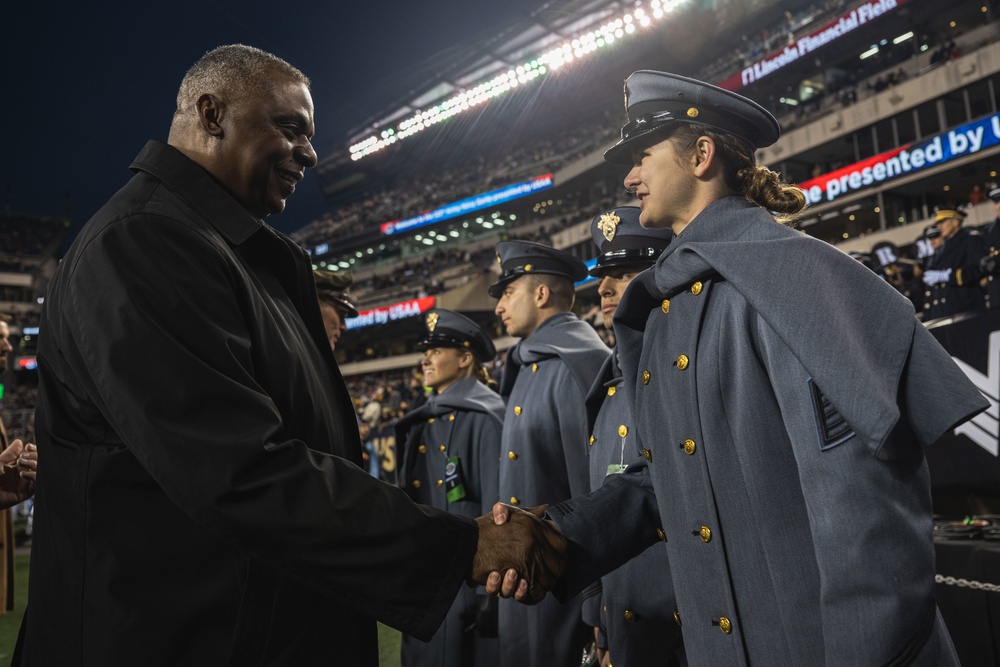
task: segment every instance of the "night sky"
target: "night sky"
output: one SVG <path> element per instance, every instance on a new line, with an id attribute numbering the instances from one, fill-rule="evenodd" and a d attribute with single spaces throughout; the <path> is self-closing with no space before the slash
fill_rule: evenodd
<path id="1" fill-rule="evenodd" d="M 490 35 L 537 9 L 541 0 L 505 0 L 501 3 L 476 0 L 426 0 L 422 2 L 263 2 L 259 0 L 191 0 L 78 3 L 56 2 L 5 2 L 0 9 L 0 49 L 3 63 L 2 168 L 0 175 L 5 213 L 69 217 L 78 227 L 130 178 L 128 165 L 148 139 L 166 140 L 178 85 L 188 67 L 203 53 L 219 45 L 240 42 L 266 49 L 289 61 L 312 79 L 317 131 L 314 143 L 321 158 L 346 143 L 346 133 L 420 83 L 412 78 L 413 65 L 469 37 Z M 286 232 L 298 229 L 327 210 L 315 179 L 308 174 L 282 215 L 269 218 L 270 223 Z"/>

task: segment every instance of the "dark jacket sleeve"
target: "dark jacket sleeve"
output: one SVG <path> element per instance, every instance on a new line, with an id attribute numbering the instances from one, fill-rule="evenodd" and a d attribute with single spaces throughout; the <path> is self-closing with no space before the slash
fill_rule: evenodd
<path id="1" fill-rule="evenodd" d="M 57 352 L 114 433 L 170 499 L 191 518 L 261 560 L 283 570 L 349 608 L 421 638 L 429 638 L 448 609 L 467 572 L 476 543 L 477 529 L 472 521 L 413 504 L 398 489 L 374 479 L 354 464 L 327 451 L 338 451 L 327 443 L 312 443 L 290 436 L 275 403 L 257 381 L 251 354 L 255 313 L 248 298 L 250 278 L 200 231 L 175 220 L 153 216 L 135 216 L 108 226 L 81 251 L 62 308 L 63 325 L 76 333 Z"/>
<path id="2" fill-rule="evenodd" d="M 569 557 L 562 587 L 555 592 L 560 599 L 567 599 L 584 589 L 602 576 L 616 569 L 658 540 L 656 529 L 661 525 L 656 500 L 645 459 L 639 457 L 630 463 L 625 473 L 609 476 L 601 487 L 587 495 L 573 498 L 548 509 L 547 516 L 554 520 L 569 543 Z"/>

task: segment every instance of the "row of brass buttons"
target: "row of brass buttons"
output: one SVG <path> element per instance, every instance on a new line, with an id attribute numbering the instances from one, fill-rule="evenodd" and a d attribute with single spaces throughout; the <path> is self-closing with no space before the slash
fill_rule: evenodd
<path id="1" fill-rule="evenodd" d="M 732 631 L 732 624 L 729 618 L 725 616 L 720 616 L 718 620 L 712 620 L 712 624 L 718 626 L 723 633 L 729 635 Z M 673 614 L 675 622 L 678 626 L 682 625 L 679 611 L 675 610 Z"/>

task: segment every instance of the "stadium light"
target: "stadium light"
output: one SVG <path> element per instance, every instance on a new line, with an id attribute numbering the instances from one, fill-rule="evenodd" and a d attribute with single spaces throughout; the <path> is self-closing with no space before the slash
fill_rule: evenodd
<path id="1" fill-rule="evenodd" d="M 395 127 L 382 129 L 349 147 L 351 159 L 357 161 L 399 141 L 406 139 L 430 127 L 500 96 L 521 85 L 527 84 L 578 59 L 585 58 L 599 49 L 637 33 L 637 27 L 646 28 L 667 17 L 688 0 L 651 0 L 649 13 L 643 9 L 641 2 L 626 13 L 551 49 L 544 53 L 478 84 L 426 109 L 415 112 L 398 123 Z"/>

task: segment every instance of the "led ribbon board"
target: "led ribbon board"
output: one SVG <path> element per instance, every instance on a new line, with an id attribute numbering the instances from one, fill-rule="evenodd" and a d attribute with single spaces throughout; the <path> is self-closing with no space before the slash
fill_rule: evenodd
<path id="1" fill-rule="evenodd" d="M 798 39 L 783 49 L 762 58 L 748 67 L 718 84 L 722 88 L 734 91 L 749 85 L 800 58 L 840 38 L 859 27 L 894 10 L 904 4 L 907 0 L 872 0 L 853 9 L 837 19 Z"/>
<path id="2" fill-rule="evenodd" d="M 929 168 L 963 156 L 975 154 L 986 148 L 1000 144 L 1000 113 L 960 126 L 922 142 L 902 146 L 804 182 L 797 186 L 803 190 L 810 205 L 832 201 L 843 196 L 892 179 Z"/>
<path id="3" fill-rule="evenodd" d="M 498 205 L 548 189 L 553 186 L 553 174 L 549 173 L 534 178 L 530 180 L 448 204 L 414 217 L 381 224 L 381 231 L 384 237 L 405 232 L 423 227 L 489 207 Z"/>
<path id="4" fill-rule="evenodd" d="M 435 296 L 430 296 L 397 303 L 389 306 L 360 311 L 358 317 L 352 318 L 346 318 L 345 323 L 348 331 L 371 326 L 385 324 L 389 322 L 408 317 L 417 316 L 427 312 L 435 306 Z"/>

